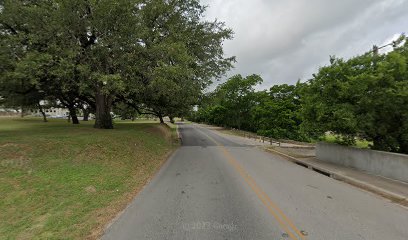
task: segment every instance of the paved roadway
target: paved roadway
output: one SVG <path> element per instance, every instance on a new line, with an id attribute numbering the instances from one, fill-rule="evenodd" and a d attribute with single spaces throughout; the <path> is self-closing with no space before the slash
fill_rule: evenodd
<path id="1" fill-rule="evenodd" d="M 190 124 L 179 126 L 183 139 L 183 144 L 165 164 L 159 172 L 112 225 L 106 231 L 102 239 L 137 239 L 207 239 L 211 240 L 240 239 L 273 239 L 362 240 L 408 240 L 408 210 L 380 197 L 296 165 L 277 156 L 261 151 L 257 147 L 205 128 Z"/>

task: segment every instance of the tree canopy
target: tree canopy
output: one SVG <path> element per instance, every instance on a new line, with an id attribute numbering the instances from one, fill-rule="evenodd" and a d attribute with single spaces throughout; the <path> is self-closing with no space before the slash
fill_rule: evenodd
<path id="1" fill-rule="evenodd" d="M 28 90 L 40 92 L 46 98 L 53 98 L 69 109 L 71 115 L 76 117 L 76 110 L 86 105 L 95 111 L 96 119 L 95 128 L 112 128 L 111 106 L 122 102 L 129 105 L 139 112 L 153 114 L 159 117 L 183 114 L 195 103 L 202 90 L 231 67 L 234 59 L 224 57 L 222 42 L 232 37 L 232 31 L 224 26 L 223 22 L 202 20 L 205 9 L 197 0 L 114 0 L 55 0 L 23 1 L 4 0 L 1 5 L 0 28 L 2 49 L 0 58 L 5 60 L 0 78 L 1 84 L 1 96 L 10 101 L 16 94 L 24 96 Z M 27 104 L 20 101 L 21 106 Z M 25 87 L 12 87 L 17 85 Z"/>
<path id="2" fill-rule="evenodd" d="M 279 139 L 288 139 L 304 141 L 317 141 L 328 132 L 336 135 L 340 144 L 354 145 L 357 139 L 363 139 L 372 142 L 371 148 L 381 150 L 408 153 L 408 41 L 404 35 L 399 40 L 395 42 L 392 51 L 384 54 L 379 54 L 373 51 L 345 60 L 341 58 L 330 57 L 330 65 L 322 67 L 308 81 L 294 85 L 285 84 L 272 86 L 269 90 L 255 91 L 254 87 L 261 82 L 260 77 L 255 75 L 244 78 L 239 75 L 232 77 L 222 84 L 214 91 L 206 94 L 198 107 L 198 111 L 192 113 L 193 120 L 256 132 L 261 135 Z"/>
<path id="3" fill-rule="evenodd" d="M 0 2 L 0 100 L 2 105 L 17 108 L 42 108 L 42 102 L 63 106 L 68 109 L 74 125 L 78 123 L 77 112 L 95 113 L 95 128 L 113 128 L 112 109 L 130 117 L 141 114 L 155 115 L 163 122 L 163 116 L 175 117 L 190 114 L 193 120 L 256 132 L 262 135 L 280 139 L 291 139 L 305 141 L 317 140 L 326 133 L 334 133 L 340 143 L 352 145 L 359 138 L 371 141 L 373 149 L 408 153 L 408 42 L 405 36 L 394 42 L 392 51 L 379 55 L 378 49 L 347 59 L 331 57 L 329 65 L 321 67 L 308 81 L 291 85 L 276 85 L 267 90 L 256 91 L 256 86 L 263 81 L 259 75 L 233 76 L 210 92 L 203 95 L 203 90 L 230 69 L 235 59 L 224 55 L 222 45 L 224 41 L 232 38 L 232 31 L 219 21 L 208 21 L 204 19 L 205 7 L 196 0 L 5 0 Z M 198 111 L 191 111 L 196 104 Z"/>
<path id="4" fill-rule="evenodd" d="M 344 143 L 353 144 L 357 136 L 374 142 L 372 148 L 382 150 L 407 153 L 408 133 L 407 125 L 408 121 L 408 73 L 407 69 L 408 65 L 408 43 L 403 35 L 395 45 L 394 50 L 386 54 L 379 54 L 371 52 L 347 60 L 332 58 L 330 65 L 321 68 L 307 84 L 303 91 L 304 100 L 303 109 L 304 120 L 302 124 L 303 129 L 311 135 L 317 135 L 327 131 L 333 132 L 340 135 Z"/>

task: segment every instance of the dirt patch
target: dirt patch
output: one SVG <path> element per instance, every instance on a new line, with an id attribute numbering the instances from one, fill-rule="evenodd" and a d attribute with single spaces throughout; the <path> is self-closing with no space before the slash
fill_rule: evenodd
<path id="1" fill-rule="evenodd" d="M 88 187 L 84 188 L 85 192 L 90 193 L 96 193 L 97 191 L 95 187 L 91 185 L 92 186 L 86 186 Z"/>
<path id="2" fill-rule="evenodd" d="M 28 155 L 31 150 L 32 149 L 28 146 L 23 144 L 9 143 L 5 143 L 5 144 L 0 145 L 0 166 L 6 168 L 12 168 L 25 170 L 26 169 L 30 169 L 32 164 L 32 160 L 31 159 Z"/>
<path id="3" fill-rule="evenodd" d="M 1 148 L 14 147 L 18 147 L 19 145 L 20 144 L 12 143 L 3 143 L 5 144 L 0 144 L 0 150 Z"/>
<path id="4" fill-rule="evenodd" d="M 8 154 L 10 157 L 13 156 L 14 153 L 17 159 L 19 157 L 23 154 L 27 155 L 26 154 L 30 151 L 31 151 L 31 147 L 30 146 L 25 144 L 9 143 L 5 143 L 0 145 L 0 156 L 5 156 L 5 154 Z"/>
<path id="5" fill-rule="evenodd" d="M 78 164 L 86 162 L 92 162 L 96 160 L 103 159 L 103 158 L 106 154 L 106 150 L 102 145 L 96 144 L 90 144 L 77 153 L 73 160 L 74 164 Z"/>
<path id="6" fill-rule="evenodd" d="M 24 170 L 26 169 L 30 169 L 32 164 L 32 163 L 31 159 L 24 156 L 21 156 L 17 157 L 13 156 L 13 158 L 9 158 L 1 159 L 0 162 L 0 166 L 6 168 L 11 168 Z"/>

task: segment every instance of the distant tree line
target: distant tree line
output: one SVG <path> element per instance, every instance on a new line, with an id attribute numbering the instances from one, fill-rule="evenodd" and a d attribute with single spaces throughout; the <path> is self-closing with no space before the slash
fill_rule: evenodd
<path id="1" fill-rule="evenodd" d="M 408 153 L 408 42 L 406 36 L 402 36 L 394 43 L 393 50 L 385 54 L 379 54 L 375 49 L 362 55 L 346 60 L 334 57 L 330 57 L 330 65 L 321 67 L 311 79 L 303 83 L 299 82 L 294 85 L 275 85 L 268 90 L 256 91 L 254 87 L 263 81 L 257 74 L 245 77 L 238 75 L 232 77 L 213 91 L 202 96 L 198 110 L 191 113 L 192 120 L 255 132 L 261 135 L 279 139 L 290 139 L 304 141 L 316 140 L 328 132 L 336 135 L 340 143 L 353 145 L 357 139 L 365 139 L 372 142 L 372 149 L 404 153 Z"/>
<path id="2" fill-rule="evenodd" d="M 163 116 L 175 117 L 185 115 L 197 101 L 203 89 L 209 85 L 212 79 L 218 78 L 233 66 L 234 58 L 225 58 L 221 42 L 232 37 L 232 31 L 224 26 L 223 22 L 202 20 L 205 9 L 198 0 L 8 0 L 0 1 L 0 102 L 5 107 L 38 108 L 42 111 L 41 101 L 46 100 L 47 104 L 61 106 L 68 109 L 73 123 L 78 124 L 77 112 L 80 108 L 84 113 L 95 113 L 95 128 L 113 128 L 111 113 L 113 107 L 126 114 L 147 114 L 157 116 L 163 122 Z"/>

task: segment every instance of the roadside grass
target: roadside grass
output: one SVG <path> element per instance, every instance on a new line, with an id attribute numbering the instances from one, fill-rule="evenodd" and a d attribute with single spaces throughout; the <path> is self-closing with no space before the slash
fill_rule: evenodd
<path id="1" fill-rule="evenodd" d="M 179 137 L 178 132 L 177 134 L 178 129 L 177 131 L 178 127 L 177 124 L 174 124 L 170 122 L 165 122 L 165 123 L 171 132 L 171 137 L 176 140 L 174 140 L 174 141 L 179 144 L 181 143 Z"/>
<path id="2" fill-rule="evenodd" d="M 323 141 L 331 143 L 338 143 L 339 140 L 335 134 L 326 133 L 320 140 Z M 367 150 L 372 143 L 371 141 L 368 141 L 364 139 L 356 139 L 356 142 L 355 147 L 365 149 L 367 148 Z"/>
<path id="3" fill-rule="evenodd" d="M 170 122 L 165 122 L 165 123 L 169 128 L 170 130 L 171 128 L 172 132 L 175 132 L 177 129 L 177 125 Z"/>
<path id="4" fill-rule="evenodd" d="M 177 146 L 169 129 L 157 123 L 117 121 L 113 130 L 94 129 L 91 122 L 83 122 L 79 125 L 72 125 L 63 120 L 52 119 L 47 124 L 38 119 L 22 119 L 0 118 L 0 239 L 97 239 L 107 223 L 121 211 L 155 172 L 168 156 Z"/>

